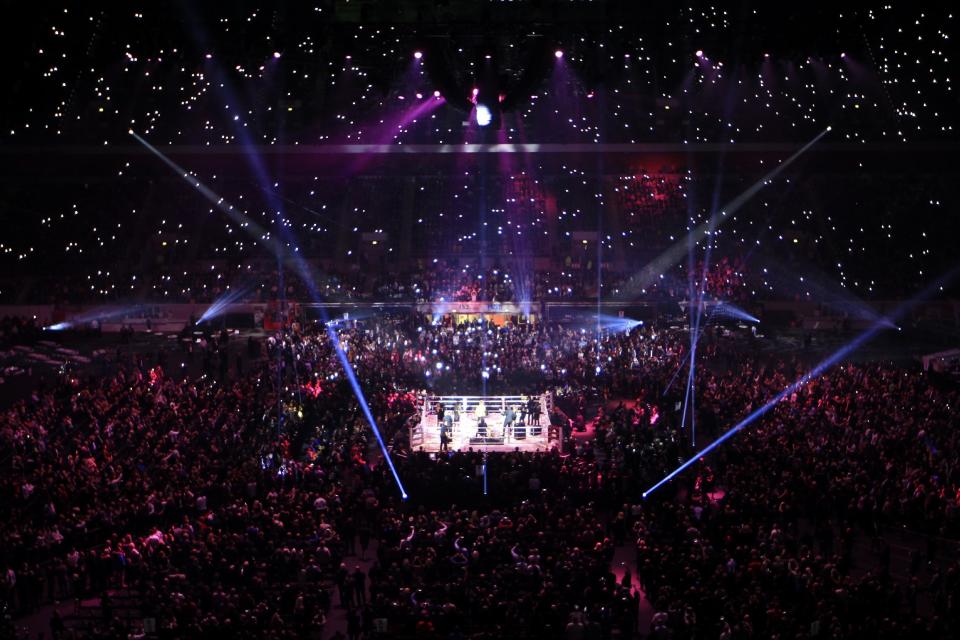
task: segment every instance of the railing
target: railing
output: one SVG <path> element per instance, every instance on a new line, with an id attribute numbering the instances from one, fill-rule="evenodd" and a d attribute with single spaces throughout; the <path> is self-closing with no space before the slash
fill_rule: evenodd
<path id="1" fill-rule="evenodd" d="M 456 407 L 460 412 L 473 414 L 482 401 L 488 413 L 503 413 L 509 405 L 515 407 L 522 404 L 525 408 L 527 402 L 532 398 L 540 402 L 541 396 L 514 395 L 510 396 L 468 396 L 448 395 L 446 396 L 424 396 L 423 401 L 426 414 L 434 414 L 438 403 L 444 404 L 445 409 L 452 410 Z M 548 411 L 552 406 L 552 398 L 547 407 Z"/>

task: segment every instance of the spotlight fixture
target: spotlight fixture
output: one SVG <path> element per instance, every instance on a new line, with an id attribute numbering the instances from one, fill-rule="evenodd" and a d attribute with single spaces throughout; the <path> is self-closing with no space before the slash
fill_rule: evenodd
<path id="1" fill-rule="evenodd" d="M 490 125 L 492 118 L 491 110 L 485 104 L 477 103 L 475 111 L 475 118 L 478 126 L 483 127 Z"/>
<path id="2" fill-rule="evenodd" d="M 516 111 L 524 100 L 537 93 L 538 84 L 544 80 L 564 52 L 553 43 L 548 43 L 545 38 L 535 37 L 525 42 L 524 54 L 520 60 L 512 61 L 510 73 L 500 67 L 497 53 L 486 48 L 474 51 L 474 57 L 470 64 L 471 69 L 458 71 L 454 67 L 455 63 L 451 51 L 456 43 L 445 39 L 426 43 L 436 48 L 422 49 L 424 69 L 448 106 L 465 113 L 471 126 L 487 130 L 499 129 L 502 125 L 502 114 Z M 456 65 L 461 61 L 458 55 Z"/>

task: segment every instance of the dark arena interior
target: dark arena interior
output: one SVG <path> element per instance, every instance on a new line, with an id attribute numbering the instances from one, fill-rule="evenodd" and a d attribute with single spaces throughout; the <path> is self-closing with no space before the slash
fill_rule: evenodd
<path id="1" fill-rule="evenodd" d="M 0 640 L 187 638 L 685 640 L 960 638 L 960 181 L 955 10 L 949 3 L 650 3 L 577 0 L 373 0 L 5 4 L 6 85 L 0 110 Z"/>

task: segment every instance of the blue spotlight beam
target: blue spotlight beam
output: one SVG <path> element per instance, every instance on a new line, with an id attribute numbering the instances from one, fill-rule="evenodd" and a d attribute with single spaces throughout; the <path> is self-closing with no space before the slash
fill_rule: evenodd
<path id="1" fill-rule="evenodd" d="M 309 285 L 313 285 L 314 281 L 309 267 L 299 253 L 290 250 L 277 238 L 231 203 L 208 187 L 190 173 L 132 130 L 128 132 L 148 150 L 157 157 L 192 186 L 206 199 L 229 218 L 256 241 L 295 270 Z"/>
<path id="2" fill-rule="evenodd" d="M 696 356 L 698 343 L 702 330 L 701 322 L 703 321 L 704 301 L 706 293 L 706 281 L 713 244 L 712 240 L 718 221 L 716 206 L 719 196 L 720 184 L 719 177 L 714 192 L 712 211 L 705 234 L 707 238 L 702 267 L 702 272 L 697 286 L 691 289 L 691 298 L 696 297 L 697 303 L 695 309 L 691 308 L 692 328 L 691 333 L 690 364 L 688 375 L 687 396 L 685 397 L 681 427 L 683 428 L 689 405 L 691 420 L 690 424 L 691 446 L 696 446 L 695 405 L 694 401 Z M 691 264 L 694 251 L 694 236 L 690 236 L 690 248 Z M 710 313 L 707 318 L 709 322 Z"/>
<path id="3" fill-rule="evenodd" d="M 404 488 L 385 443 L 377 426 L 364 394 L 357 380 L 353 369 L 343 351 L 339 346 L 339 338 L 334 330 L 329 324 L 325 324 L 328 336 L 334 346 L 338 358 L 350 384 L 359 401 L 360 406 L 371 427 L 386 462 L 394 478 L 404 500 L 408 499 L 408 495 Z"/>
<path id="4" fill-rule="evenodd" d="M 662 394 L 664 396 L 668 393 L 684 365 L 690 361 L 684 356 L 679 362 L 677 367 Z M 698 333 L 701 335 L 707 324 L 703 324 L 700 328 Z M 712 316 L 713 312 L 712 309 L 707 318 L 708 323 Z"/>
<path id="5" fill-rule="evenodd" d="M 696 404 L 695 395 L 696 389 L 695 378 L 691 378 L 690 402 L 691 422 L 691 446 L 696 446 Z"/>
<path id="6" fill-rule="evenodd" d="M 702 306 L 703 294 L 701 289 L 699 296 L 699 303 L 697 306 L 695 327 L 691 332 L 690 364 L 688 372 L 687 397 L 685 399 L 683 418 L 681 425 L 683 427 L 689 406 L 691 417 L 691 446 L 696 446 L 696 440 L 694 406 L 695 370 L 697 349 L 702 329 L 701 325 L 702 315 Z"/>
<path id="7" fill-rule="evenodd" d="M 719 301 L 714 306 L 714 312 L 721 317 L 732 318 L 758 324 L 760 320 L 754 316 L 734 305 L 723 301 Z M 880 318 L 874 318 L 875 321 Z M 888 328 L 894 328 L 892 326 Z"/>
<path id="8" fill-rule="evenodd" d="M 688 408 L 688 403 L 691 389 L 692 371 L 689 371 L 688 378 L 685 388 L 683 403 L 681 425 L 681 430 L 686 428 L 686 419 Z M 691 369 L 693 365 L 693 358 L 691 358 Z"/>
<path id="9" fill-rule="evenodd" d="M 806 293 L 808 299 L 816 300 L 820 305 L 849 315 L 854 318 L 868 322 L 878 321 L 882 316 L 872 306 L 813 265 L 804 265 L 804 273 L 798 284 L 796 267 L 786 265 L 768 256 L 765 260 L 766 267 L 764 279 L 771 281 L 777 289 Z"/>
<path id="10" fill-rule="evenodd" d="M 819 141 L 832 127 L 827 128 L 747 189 L 720 210 L 719 216 L 701 224 L 692 230 L 687 238 L 682 239 L 667 249 L 645 266 L 635 275 L 632 283 L 623 292 L 622 297 L 630 297 L 659 279 L 661 275 L 678 262 L 686 248 L 685 243 L 690 241 L 697 242 L 717 229 L 730 215 L 738 210 L 770 181 L 774 178 Z"/>
<path id="11" fill-rule="evenodd" d="M 84 325 L 96 321 L 111 320 L 117 318 L 122 318 L 137 311 L 140 307 L 137 303 L 131 306 L 119 307 L 101 307 L 88 312 L 77 315 L 55 324 L 43 328 L 44 331 L 63 331 L 79 325 Z"/>
<path id="12" fill-rule="evenodd" d="M 641 496 L 645 498 L 702 458 L 717 448 L 740 431 L 765 414 L 785 397 L 791 394 L 812 379 L 860 346 L 879 332 L 881 328 L 872 328 L 821 362 L 816 367 L 783 390 L 762 406 L 754 411 L 713 442 L 648 489 Z"/>
<path id="13" fill-rule="evenodd" d="M 823 373 L 827 369 L 863 345 L 904 315 L 921 301 L 935 292 L 937 288 L 955 277 L 960 267 L 954 267 L 951 271 L 926 288 L 921 294 L 902 304 L 889 315 L 881 319 L 848 343 L 830 355 L 759 408 L 755 410 L 709 445 L 704 448 L 641 494 L 644 499 L 748 426 L 764 415 L 780 401 Z"/>
<path id="14" fill-rule="evenodd" d="M 688 378 L 684 393 L 681 423 L 681 430 L 686 429 L 686 419 L 691 381 L 694 373 L 695 355 L 694 351 L 696 342 L 697 323 L 700 315 L 697 311 L 699 307 L 699 299 L 696 293 L 694 277 L 694 265 L 695 246 L 694 233 L 687 235 L 688 249 L 687 257 L 688 261 L 688 276 L 687 274 L 689 301 L 689 317 L 690 341 Z M 693 220 L 690 211 L 692 207 L 692 202 L 688 200 L 688 211 L 689 221 L 692 225 Z"/>
<path id="15" fill-rule="evenodd" d="M 682 369 L 684 364 L 687 363 L 687 359 L 683 357 L 680 361 L 676 369 L 668 383 L 662 394 L 664 396 L 668 393 L 678 375 Z"/>
<path id="16" fill-rule="evenodd" d="M 282 251 L 282 247 L 278 241 L 267 234 L 266 230 L 193 176 L 186 170 L 132 130 L 129 130 L 130 135 L 171 169 L 178 174 L 189 184 L 197 189 L 199 193 L 261 244 L 275 254 Z"/>
<path id="17" fill-rule="evenodd" d="M 285 263 L 290 263 L 314 294 L 317 290 L 314 279 L 302 256 L 291 251 L 264 229 L 226 201 L 132 130 L 128 132 L 146 148 L 177 173 L 257 241 L 264 246 Z M 330 326 L 325 323 L 329 338 L 364 414 L 370 425 L 386 462 L 404 499 L 409 498 L 396 470 L 389 452 L 377 426 L 351 365 L 339 345 L 339 338 Z"/>
<path id="18" fill-rule="evenodd" d="M 684 398 L 683 413 L 681 423 L 681 428 L 685 427 L 688 404 L 688 400 L 692 393 L 693 383 L 695 375 L 696 351 L 699 339 L 700 325 L 700 314 L 698 310 L 696 313 L 696 324 L 691 326 L 690 337 L 691 341 L 690 350 L 690 359 L 688 373 L 688 379 Z M 691 315 L 694 315 L 692 308 Z"/>
<path id="19" fill-rule="evenodd" d="M 483 494 L 484 496 L 488 495 L 487 468 L 487 454 L 488 453 L 484 452 L 482 467 L 483 481 Z"/>
<path id="20" fill-rule="evenodd" d="M 222 296 L 211 303 L 198 320 L 196 324 L 200 324 L 215 318 L 225 313 L 230 305 L 238 301 L 249 291 L 250 287 L 242 287 L 231 291 Z"/>

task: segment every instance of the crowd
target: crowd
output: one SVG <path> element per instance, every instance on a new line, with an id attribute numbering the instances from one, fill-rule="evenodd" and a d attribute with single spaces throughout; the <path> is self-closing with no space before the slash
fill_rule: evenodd
<path id="1" fill-rule="evenodd" d="M 627 291 L 638 291 L 635 297 L 644 301 L 683 300 L 689 296 L 689 284 L 684 264 L 671 269 L 658 281 L 644 284 L 642 291 L 634 284 L 635 273 L 603 267 L 599 274 L 589 258 L 578 261 L 569 256 L 563 263 L 549 268 L 532 269 L 529 265 L 495 266 L 481 269 L 473 265 L 459 266 L 448 262 L 420 263 L 409 269 L 379 271 L 377 276 L 358 268 L 329 271 L 310 264 L 310 283 L 294 269 L 284 268 L 282 274 L 275 264 L 257 262 L 236 266 L 231 277 L 225 278 L 214 268 L 197 263 L 183 271 L 159 271 L 145 276 L 123 275 L 118 279 L 131 283 L 129 288 L 98 291 L 83 276 L 29 277 L 24 294 L 27 299 L 61 308 L 127 305 L 131 309 L 157 304 L 233 302 L 238 303 L 265 304 L 292 301 L 432 303 L 473 302 L 528 303 L 532 301 L 595 301 L 598 291 L 603 299 L 617 299 Z M 743 259 L 723 256 L 715 260 L 704 272 L 702 263 L 698 263 L 694 271 L 708 298 L 731 301 L 754 301 L 758 282 L 748 281 L 749 272 Z"/>
<path id="2" fill-rule="evenodd" d="M 5 316 L 0 319 L 0 348 L 21 344 L 33 342 L 39 339 L 42 329 L 34 318 L 21 316 Z"/>
<path id="3" fill-rule="evenodd" d="M 338 335 L 339 345 L 362 378 L 375 379 L 385 376 L 408 389 L 428 389 L 434 393 L 475 392 L 503 393 L 522 392 L 542 393 L 544 385 L 574 395 L 581 393 L 586 386 L 602 388 L 608 394 L 618 393 L 639 379 L 655 379 L 665 371 L 675 369 L 685 350 L 685 338 L 677 331 L 662 331 L 653 326 L 641 326 L 632 331 L 603 331 L 598 342 L 595 324 L 588 321 L 571 326 L 550 323 L 506 324 L 501 326 L 481 320 L 456 324 L 450 321 L 416 314 L 405 314 L 366 322 L 339 322 Z M 294 336 L 275 336 L 269 340 L 271 350 L 282 350 L 285 357 L 278 361 L 288 374 L 295 363 L 299 363 L 300 373 L 308 376 L 336 369 L 326 326 L 306 327 Z"/>
<path id="4" fill-rule="evenodd" d="M 480 270 L 467 267 L 459 268 L 433 264 L 411 272 L 384 277 L 373 286 L 374 298 L 381 299 L 424 302 L 441 301 L 493 301 L 508 302 L 516 299 L 515 289 L 520 288 L 513 282 L 509 273 L 501 269 L 493 268 Z"/>
<path id="5" fill-rule="evenodd" d="M 632 175 L 619 177 L 614 186 L 615 200 L 621 211 L 622 225 L 625 229 L 642 237 L 647 237 L 658 232 L 664 224 L 664 217 L 674 216 L 684 208 L 683 177 L 675 167 L 668 173 L 639 173 Z"/>
<path id="6" fill-rule="evenodd" d="M 30 612 L 43 602 L 101 597 L 121 587 L 137 590 L 144 618 L 155 618 L 162 637 L 199 637 L 218 630 L 239 637 L 303 637 L 308 631 L 321 632 L 330 603 L 322 586 L 333 577 L 343 553 L 341 532 L 348 528 L 363 494 L 377 487 L 366 482 L 370 470 L 348 456 L 366 441 L 362 425 L 345 408 L 343 390 L 332 390 L 308 407 L 311 445 L 294 457 L 291 442 L 305 440 L 309 435 L 282 423 L 293 411 L 274 402 L 278 397 L 264 368 L 244 377 L 227 371 L 179 379 L 166 376 L 159 365 L 147 368 L 132 363 L 104 379 L 64 378 L 6 410 L 0 435 L 9 454 L 2 484 L 4 598 L 14 612 Z M 104 618 L 86 631 L 93 637 L 126 637 L 117 620 L 104 606 Z M 380 412 L 385 428 L 390 417 Z"/>
<path id="7" fill-rule="evenodd" d="M 40 210 L 64 211 L 59 217 L 20 220 L 4 242 L 18 246 L 19 256 L 0 250 L 0 260 L 8 261 L 0 281 L 0 301 L 11 303 L 85 304 L 135 300 L 150 302 L 209 302 L 233 292 L 246 301 L 264 302 L 281 297 L 305 301 L 318 297 L 331 300 L 514 300 L 587 299 L 612 296 L 617 287 L 670 247 L 683 246 L 688 230 L 707 224 L 715 210 L 749 188 L 758 178 L 751 170 L 718 175 L 671 171 L 592 177 L 570 166 L 570 175 L 490 177 L 487 218 L 478 224 L 476 180 L 436 176 L 356 176 L 345 189 L 334 177 L 299 178 L 289 184 L 284 241 L 305 256 L 316 286 L 308 287 L 289 263 L 280 273 L 276 256 L 242 228 L 215 217 L 191 189 L 161 180 L 171 199 L 144 205 L 140 183 L 99 185 L 95 191 L 67 195 L 68 190 L 38 194 Z M 814 282 L 838 282 L 860 299 L 908 295 L 951 265 L 929 245 L 936 238 L 956 235 L 954 219 L 943 214 L 950 177 L 931 172 L 912 176 L 891 171 L 889 175 L 857 174 L 847 177 L 827 173 L 786 177 L 770 184 L 728 217 L 714 218 L 708 283 L 717 298 L 822 300 Z M 240 180 L 219 185 L 226 200 L 248 203 L 251 221 L 273 231 L 272 206 Z M 686 288 L 688 260 L 683 255 L 660 274 Z M 870 223 L 840 215 L 851 210 L 876 212 Z M 896 226 L 906 216 L 914 220 L 916 234 Z M 648 296 L 654 283 L 646 282 L 635 297 Z"/>
<path id="8" fill-rule="evenodd" d="M 749 13 L 706 5 L 566 2 L 320 2 L 305 3 L 177 3 L 175 10 L 90 11 L 80 3 L 19 3 L 3 98 L 0 264 L 0 640 L 41 619 L 45 638 L 266 638 L 468 640 L 511 638 L 623 640 L 645 633 L 656 640 L 960 637 L 960 413 L 957 380 L 858 351 L 785 397 L 706 457 L 697 450 L 758 410 L 812 366 L 812 338 L 778 334 L 777 326 L 855 327 L 903 300 L 921 301 L 901 333 L 940 344 L 958 324 L 954 245 L 960 217 L 950 214 L 956 192 L 950 3 L 903 3 L 781 11 L 781 3 L 756 3 Z M 424 395 L 551 393 L 550 430 L 563 446 L 535 453 L 425 452 L 411 445 Z M 175 302 L 208 312 L 174 336 Z M 698 343 L 682 326 L 695 299 L 707 322 Z M 732 324 L 763 315 L 763 336 Z M 647 489 L 686 461 L 690 466 L 648 495 Z M 608 300 L 638 320 L 602 315 Z M 457 323 L 483 305 L 489 318 Z M 252 331 L 242 339 L 225 328 L 242 324 Z"/>
<path id="9" fill-rule="evenodd" d="M 935 566 L 929 579 L 919 579 L 920 555 L 913 555 L 905 582 L 891 576 L 891 548 L 883 532 L 903 528 L 929 534 L 928 560 L 937 554 L 935 541 L 960 537 L 960 486 L 956 470 L 957 434 L 948 426 L 956 420 L 958 393 L 954 385 L 945 386 L 920 373 L 886 365 L 843 365 L 785 399 L 711 466 L 721 470 L 714 479 L 708 470 L 687 482 L 690 493 L 685 500 L 653 500 L 632 526 L 636 535 L 638 574 L 658 614 L 654 621 L 655 637 L 699 637 L 706 623 L 715 637 L 950 637 L 958 621 L 956 596 L 960 571 L 955 556 L 946 568 Z M 745 363 L 721 375 L 710 375 L 704 386 L 703 409 L 726 423 L 754 408 L 801 372 L 792 367 Z M 858 536 L 870 541 L 868 558 L 856 558 L 853 547 Z M 933 610 L 920 617 L 917 597 L 925 592 Z M 710 488 L 717 481 L 727 489 L 721 501 L 710 499 Z"/>
<path id="10" fill-rule="evenodd" d="M 702 287 L 706 294 L 716 299 L 727 301 L 735 301 L 746 300 L 751 297 L 747 288 L 746 273 L 746 266 L 743 260 L 738 257 L 731 258 L 724 256 L 705 268 L 702 262 L 698 263 L 694 272 L 702 275 Z"/>
<path id="11" fill-rule="evenodd" d="M 655 612 L 650 633 L 659 638 L 950 636 L 957 628 L 957 566 L 938 571 L 929 584 L 893 579 L 882 533 L 896 527 L 955 541 L 960 534 L 960 442 L 954 430 L 960 398 L 956 387 L 912 369 L 883 364 L 840 365 L 802 388 L 711 457 L 643 501 L 640 494 L 691 452 L 676 404 L 683 396 L 685 334 L 651 326 L 595 337 L 578 327 L 454 325 L 411 314 L 330 328 L 354 370 L 411 499 L 401 500 L 324 326 L 287 330 L 268 336 L 263 359 L 252 346 L 233 345 L 214 337 L 191 356 L 199 366 L 173 377 L 149 357 L 124 363 L 103 378 L 64 374 L 4 410 L 0 437 L 7 459 L 0 480 L 0 563 L 5 603 L 18 616 L 54 600 L 100 598 L 102 616 L 84 628 L 53 621 L 54 636 L 122 638 L 130 633 L 110 602 L 120 592 L 136 593 L 142 618 L 155 620 L 159 637 L 200 637 L 220 632 L 239 637 L 322 637 L 332 607 L 345 607 L 349 636 L 453 638 L 530 637 L 599 638 L 634 637 L 643 593 Z M 417 417 L 416 393 L 425 390 L 555 391 L 559 410 L 550 420 L 564 424 L 564 451 L 493 456 L 457 451 L 436 459 L 405 445 L 406 426 Z M 702 339 L 696 408 L 699 438 L 705 442 L 780 391 L 803 371 L 803 362 L 764 355 L 708 330 Z M 879 552 L 866 569 L 852 551 L 857 536 L 874 541 Z M 615 576 L 610 567 L 616 549 L 635 546 L 636 564 Z M 354 571 L 347 558 L 370 555 L 375 561 L 368 571 Z M 916 605 L 922 591 L 934 609 L 922 615 Z"/>

